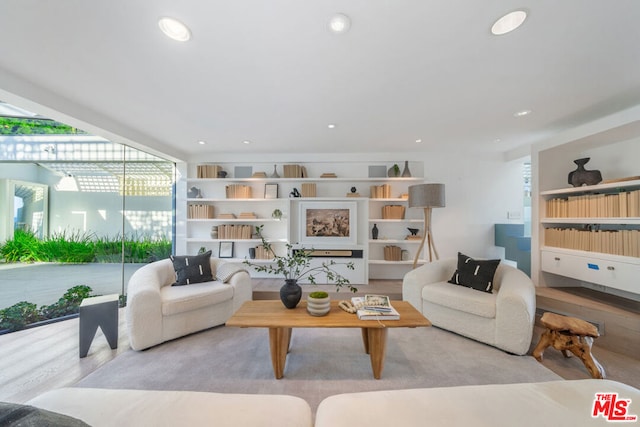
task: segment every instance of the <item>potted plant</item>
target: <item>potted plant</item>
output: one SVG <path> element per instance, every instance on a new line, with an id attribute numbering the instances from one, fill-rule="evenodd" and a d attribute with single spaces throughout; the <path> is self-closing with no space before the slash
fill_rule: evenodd
<path id="1" fill-rule="evenodd" d="M 330 310 L 330 298 L 328 293 L 324 291 L 317 291 L 309 293 L 307 300 L 307 312 L 313 316 L 323 316 L 327 314 Z"/>
<path id="2" fill-rule="evenodd" d="M 351 292 L 357 292 L 357 288 L 350 284 L 349 280 L 333 269 L 338 265 L 344 265 L 351 270 L 355 269 L 354 262 L 338 263 L 333 260 L 323 262 L 315 267 L 311 265 L 312 258 L 310 254 L 314 249 L 294 249 L 290 243 L 286 243 L 287 254 L 283 256 L 277 255 L 273 250 L 270 243 L 262 235 L 262 225 L 256 227 L 256 233 L 261 240 L 264 249 L 273 255 L 273 262 L 266 264 L 258 264 L 245 260 L 244 264 L 249 265 L 259 272 L 284 276 L 285 284 L 280 290 L 280 297 L 286 308 L 295 308 L 301 299 L 302 291 L 298 281 L 305 278 L 312 284 L 317 284 L 315 275 L 324 274 L 328 281 L 333 282 L 338 292 L 344 285 L 348 287 Z"/>

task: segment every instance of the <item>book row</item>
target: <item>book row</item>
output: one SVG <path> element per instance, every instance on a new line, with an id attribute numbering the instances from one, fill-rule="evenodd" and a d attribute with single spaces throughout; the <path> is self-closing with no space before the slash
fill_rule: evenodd
<path id="1" fill-rule="evenodd" d="M 546 218 L 573 218 L 592 217 L 596 218 L 615 217 L 640 217 L 640 190 L 616 193 L 612 194 L 594 194 L 571 196 L 567 198 L 555 198 L 546 201 Z"/>
<path id="2" fill-rule="evenodd" d="M 228 224 L 223 224 L 218 226 L 218 238 L 223 240 L 224 239 L 251 239 L 252 237 L 253 227 L 250 225 Z"/>
<path id="3" fill-rule="evenodd" d="M 566 228 L 547 228 L 544 233 L 545 237 L 545 245 L 554 247 L 587 251 L 604 253 L 623 256 L 640 257 L 640 230 L 608 230 L 588 231 Z"/>
<path id="4" fill-rule="evenodd" d="M 214 218 L 214 206 L 210 205 L 200 204 L 188 204 L 188 218 L 193 219 L 209 219 Z"/>
<path id="5" fill-rule="evenodd" d="M 233 199 L 239 198 L 242 199 L 248 198 L 252 198 L 252 187 L 250 186 L 239 184 L 233 184 L 225 187 L 226 194 L 226 198 Z"/>

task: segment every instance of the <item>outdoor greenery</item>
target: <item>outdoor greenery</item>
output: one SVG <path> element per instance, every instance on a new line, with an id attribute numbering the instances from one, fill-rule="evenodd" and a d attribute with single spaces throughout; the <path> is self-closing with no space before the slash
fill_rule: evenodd
<path id="1" fill-rule="evenodd" d="M 171 254 L 171 241 L 165 238 L 159 239 L 153 239 L 147 236 L 127 235 L 123 236 L 119 234 L 113 237 L 98 237 L 93 234 L 76 232 L 65 232 L 55 233 L 49 238 L 40 240 L 32 232 L 19 230 L 15 230 L 13 238 L 6 241 L 0 248 L 0 253 L 6 262 L 50 262 L 73 263 L 108 262 L 121 262 L 124 251 L 124 263 L 144 263 L 166 258 Z"/>
<path id="2" fill-rule="evenodd" d="M 11 332 L 23 329 L 28 325 L 41 321 L 57 318 L 78 313 L 80 305 L 83 299 L 91 296 L 92 290 L 89 286 L 83 285 L 78 285 L 67 290 L 65 294 L 55 303 L 50 305 L 44 305 L 39 308 L 33 303 L 22 301 L 17 303 L 10 307 L 0 310 L 0 330 L 7 330 Z"/>
<path id="3" fill-rule="evenodd" d="M 304 250 L 306 249 L 294 250 L 292 245 L 287 242 L 287 256 L 282 256 L 276 255 L 268 241 L 266 241 L 262 234 L 262 230 L 263 226 L 256 226 L 256 234 L 261 238 L 262 246 L 268 253 L 274 254 L 273 262 L 268 264 L 255 264 L 245 259 L 244 263 L 253 267 L 256 271 L 271 274 L 284 276 L 285 279 L 291 279 L 298 280 L 306 278 L 312 284 L 317 284 L 315 276 L 321 273 L 326 275 L 327 281 L 333 282 L 338 292 L 344 286 L 348 287 L 351 292 L 357 292 L 357 288 L 350 284 L 349 280 L 334 270 L 333 266 L 340 265 L 345 265 L 349 270 L 354 270 L 355 266 L 353 262 L 343 263 L 338 263 L 332 260 L 315 267 L 311 266 L 312 257 L 310 253 L 314 249 Z"/>
<path id="4" fill-rule="evenodd" d="M 0 117 L 0 135 L 30 135 L 53 134 L 86 134 L 86 132 L 70 126 L 52 120 L 42 119 L 16 118 L 4 117 Z"/>

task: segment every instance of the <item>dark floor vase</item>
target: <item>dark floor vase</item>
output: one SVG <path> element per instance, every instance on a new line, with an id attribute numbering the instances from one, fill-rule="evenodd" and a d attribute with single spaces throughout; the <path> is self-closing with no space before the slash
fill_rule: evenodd
<path id="1" fill-rule="evenodd" d="M 584 166 L 591 158 L 583 158 L 581 159 L 574 160 L 574 163 L 578 166 L 576 170 L 569 173 L 568 178 L 568 183 L 575 187 L 579 187 L 583 185 L 593 185 L 597 184 L 602 181 L 601 171 L 597 170 L 585 170 Z"/>
<path id="2" fill-rule="evenodd" d="M 301 299 L 302 293 L 302 288 L 297 284 L 297 280 L 293 279 L 285 279 L 285 284 L 280 290 L 280 296 L 281 300 L 286 308 L 291 309 L 295 308 L 298 304 Z"/>

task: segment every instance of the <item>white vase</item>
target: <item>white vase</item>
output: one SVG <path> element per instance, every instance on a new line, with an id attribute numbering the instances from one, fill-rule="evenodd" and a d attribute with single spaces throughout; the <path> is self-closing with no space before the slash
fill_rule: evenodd
<path id="1" fill-rule="evenodd" d="M 322 298 L 315 298 L 307 297 L 307 310 L 310 315 L 315 316 L 323 316 L 329 313 L 330 309 L 330 297 Z"/>

